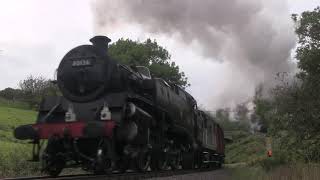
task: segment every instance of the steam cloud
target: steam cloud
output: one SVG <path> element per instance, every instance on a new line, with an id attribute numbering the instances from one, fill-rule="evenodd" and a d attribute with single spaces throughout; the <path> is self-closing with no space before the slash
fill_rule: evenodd
<path id="1" fill-rule="evenodd" d="M 279 72 L 289 72 L 294 69 L 294 65 L 289 62 L 291 51 L 295 45 L 294 29 L 290 17 L 286 1 L 272 0 L 200 0 L 196 1 L 192 0 L 120 0 L 116 1 L 108 0 L 97 0 L 93 3 L 93 7 L 95 18 L 95 27 L 97 31 L 110 27 L 114 28 L 126 23 L 140 24 L 147 32 L 161 34 L 174 37 L 187 44 L 193 42 L 199 44 L 202 50 L 201 54 L 207 58 L 227 63 L 230 70 L 228 77 L 224 77 L 224 82 L 222 86 L 225 91 L 212 97 L 213 103 L 222 104 L 228 104 L 243 101 L 247 98 L 252 95 L 255 86 L 262 83 L 270 87 L 275 83 L 275 75 Z M 217 89 L 221 87 L 214 87 Z"/>

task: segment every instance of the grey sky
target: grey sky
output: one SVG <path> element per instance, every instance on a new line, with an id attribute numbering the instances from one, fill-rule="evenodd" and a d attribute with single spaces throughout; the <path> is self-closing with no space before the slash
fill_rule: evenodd
<path id="1" fill-rule="evenodd" d="M 91 0 L 28 0 L 1 0 L 0 5 L 0 21 L 2 25 L 0 29 L 0 70 L 0 89 L 8 87 L 17 87 L 18 82 L 30 74 L 41 75 L 52 79 L 54 71 L 64 54 L 70 49 L 80 44 L 88 43 L 88 39 L 97 33 L 93 23 Z M 112 29 L 104 32 L 114 41 L 121 37 L 126 37 L 143 40 L 148 37 L 155 38 L 171 52 L 173 60 L 177 62 L 186 73 L 189 78 L 192 85 L 188 90 L 196 97 L 200 103 L 208 106 L 208 96 L 217 95 L 225 92 L 228 86 L 223 79 L 231 75 L 225 72 L 229 69 L 228 64 L 222 64 L 205 59 L 196 51 L 189 48 L 199 48 L 196 44 L 189 46 L 170 38 L 158 35 L 145 33 L 141 28 L 124 24 L 120 24 Z M 311 10 L 320 4 L 320 0 L 287 0 L 290 8 L 290 13 L 299 13 L 305 10 Z M 213 72 L 217 75 L 211 77 L 210 82 L 206 75 Z M 239 88 L 241 88 L 241 81 L 246 81 L 246 79 L 239 79 Z M 250 93 L 243 96 L 250 96 Z M 214 101 L 214 98 L 209 101 Z"/>

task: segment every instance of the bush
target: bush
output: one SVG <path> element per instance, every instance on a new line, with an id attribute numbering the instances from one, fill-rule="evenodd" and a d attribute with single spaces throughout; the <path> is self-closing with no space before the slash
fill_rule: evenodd
<path id="1" fill-rule="evenodd" d="M 225 158 L 226 163 L 247 163 L 257 159 L 261 157 L 265 157 L 265 148 L 264 141 L 265 143 L 264 137 L 257 135 L 253 135 L 245 132 L 237 131 L 233 133 L 233 143 L 229 144 L 226 145 L 226 160 Z"/>

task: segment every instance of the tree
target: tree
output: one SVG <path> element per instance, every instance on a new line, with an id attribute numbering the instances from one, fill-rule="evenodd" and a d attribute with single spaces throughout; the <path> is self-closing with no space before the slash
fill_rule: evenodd
<path id="1" fill-rule="evenodd" d="M 135 41 L 128 39 L 119 39 L 118 41 L 110 45 L 108 51 L 111 57 L 127 65 L 139 65 L 148 67 L 153 75 L 156 77 L 160 77 L 169 82 L 172 82 L 177 84 L 184 88 L 190 85 L 187 80 L 187 78 L 183 72 L 181 72 L 178 65 L 171 61 L 171 57 L 168 51 L 157 43 L 155 40 L 153 41 L 149 39 L 143 42 Z"/>
<path id="2" fill-rule="evenodd" d="M 38 106 L 43 96 L 58 95 L 59 91 L 56 85 L 55 85 L 49 80 L 41 76 L 38 76 L 38 77 L 30 75 L 24 80 L 20 81 L 19 86 L 22 92 L 23 96 L 23 100 L 29 104 L 32 107 Z"/>
<path id="3" fill-rule="evenodd" d="M 242 104 L 237 104 L 237 105 L 234 110 L 234 118 L 238 125 L 240 129 L 246 131 L 250 131 L 251 127 L 250 128 L 249 111 L 246 104 L 244 103 L 240 103 Z"/>
<path id="4" fill-rule="evenodd" d="M 250 119 L 252 123 L 257 124 L 260 126 L 259 131 L 263 133 L 267 133 L 267 132 L 270 122 L 272 114 L 273 106 L 272 98 L 268 97 L 268 98 L 263 96 L 263 93 L 264 89 L 262 84 L 261 84 L 255 89 L 255 93 L 253 101 L 254 105 L 254 111 L 251 115 Z"/>
<path id="5" fill-rule="evenodd" d="M 235 120 L 240 121 L 248 121 L 248 115 L 249 111 L 246 105 L 247 104 L 237 104 L 236 108 L 235 109 Z"/>
<path id="6" fill-rule="evenodd" d="M 319 7 L 311 11 L 304 12 L 300 15 L 293 15 L 293 19 L 296 23 L 296 32 L 299 44 L 296 53 L 296 57 L 300 71 L 294 79 L 285 80 L 273 90 L 274 106 L 272 121 L 270 128 L 270 133 L 272 133 L 274 137 L 278 138 L 281 149 L 289 153 L 291 159 L 299 159 L 308 162 L 319 162 L 320 160 L 320 104 L 320 59 L 320 9 Z"/>
<path id="7" fill-rule="evenodd" d="M 250 125 L 247 118 L 243 119 L 238 119 L 236 118 L 232 119 L 230 112 L 231 110 L 228 108 L 223 108 L 216 110 L 214 117 L 214 119 L 221 125 L 225 132 L 226 131 L 243 131 L 248 132 L 250 129 Z M 247 116 L 248 110 L 246 107 L 244 109 L 242 105 L 238 105 L 241 106 L 241 110 L 239 112 L 241 111 L 242 112 L 238 115 L 234 115 L 240 117 L 242 117 Z M 244 111 L 244 115 L 243 113 Z"/>
<path id="8" fill-rule="evenodd" d="M 299 45 L 296 53 L 296 57 L 298 61 L 298 66 L 302 71 L 298 75 L 301 81 L 301 85 L 297 88 L 293 95 L 293 97 L 298 105 L 296 112 L 293 113 L 294 120 L 292 125 L 296 125 L 300 128 L 295 128 L 295 130 L 301 131 L 298 135 L 298 137 L 305 146 L 306 151 L 304 151 L 306 155 L 305 158 L 309 161 L 320 161 L 320 151 L 318 147 L 320 146 L 320 135 L 319 131 L 320 127 L 320 96 L 319 92 L 320 88 L 320 16 L 320 7 L 318 7 L 312 11 L 303 12 L 300 17 L 296 18 L 296 33 L 298 36 Z"/>
<path id="9" fill-rule="evenodd" d="M 8 100 L 12 100 L 13 101 L 21 98 L 22 96 L 22 91 L 18 89 L 9 88 L 5 88 L 5 89 L 0 91 L 0 97 L 4 98 Z"/>
<path id="10" fill-rule="evenodd" d="M 49 82 L 43 77 L 41 76 L 37 77 L 30 75 L 25 79 L 19 82 L 19 86 L 22 91 L 27 94 L 37 95 L 42 93 L 46 87 L 47 87 Z"/>
<path id="11" fill-rule="evenodd" d="M 237 129 L 236 124 L 231 121 L 230 116 L 230 109 L 228 108 L 219 108 L 221 109 L 217 109 L 215 113 L 214 118 L 222 127 L 224 131 L 232 131 Z"/>
<path id="12" fill-rule="evenodd" d="M 309 78 L 312 76 L 320 76 L 320 60 L 319 62 L 320 53 L 320 7 L 318 7 L 312 11 L 307 11 L 302 13 L 300 17 L 297 14 L 293 15 L 293 19 L 296 23 L 296 33 L 298 36 L 298 40 L 299 46 L 297 49 L 297 53 L 296 57 L 298 61 L 298 65 L 302 72 L 298 74 L 300 78 Z"/>

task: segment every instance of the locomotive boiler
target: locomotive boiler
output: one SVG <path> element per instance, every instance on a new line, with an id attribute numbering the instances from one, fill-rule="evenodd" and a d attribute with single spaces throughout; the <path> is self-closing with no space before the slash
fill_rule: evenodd
<path id="1" fill-rule="evenodd" d="M 195 99 L 183 89 L 176 84 L 151 76 L 148 68 L 141 66 L 126 66 L 108 56 L 108 44 L 111 40 L 104 36 L 96 36 L 91 39 L 92 45 L 81 45 L 71 50 L 63 57 L 57 70 L 57 77 L 56 82 L 62 95 L 60 96 L 45 97 L 40 104 L 38 116 L 35 124 L 24 125 L 16 128 L 14 133 L 16 138 L 24 140 L 31 139 L 34 144 L 33 155 L 33 160 L 41 160 L 42 170 L 53 176 L 57 176 L 63 168 L 79 166 L 86 170 L 101 173 L 116 171 L 124 172 L 129 168 L 133 168 L 139 171 L 201 168 L 215 166 L 221 167 L 224 157 L 224 141 L 223 132 L 219 125 L 206 113 L 198 109 Z"/>

